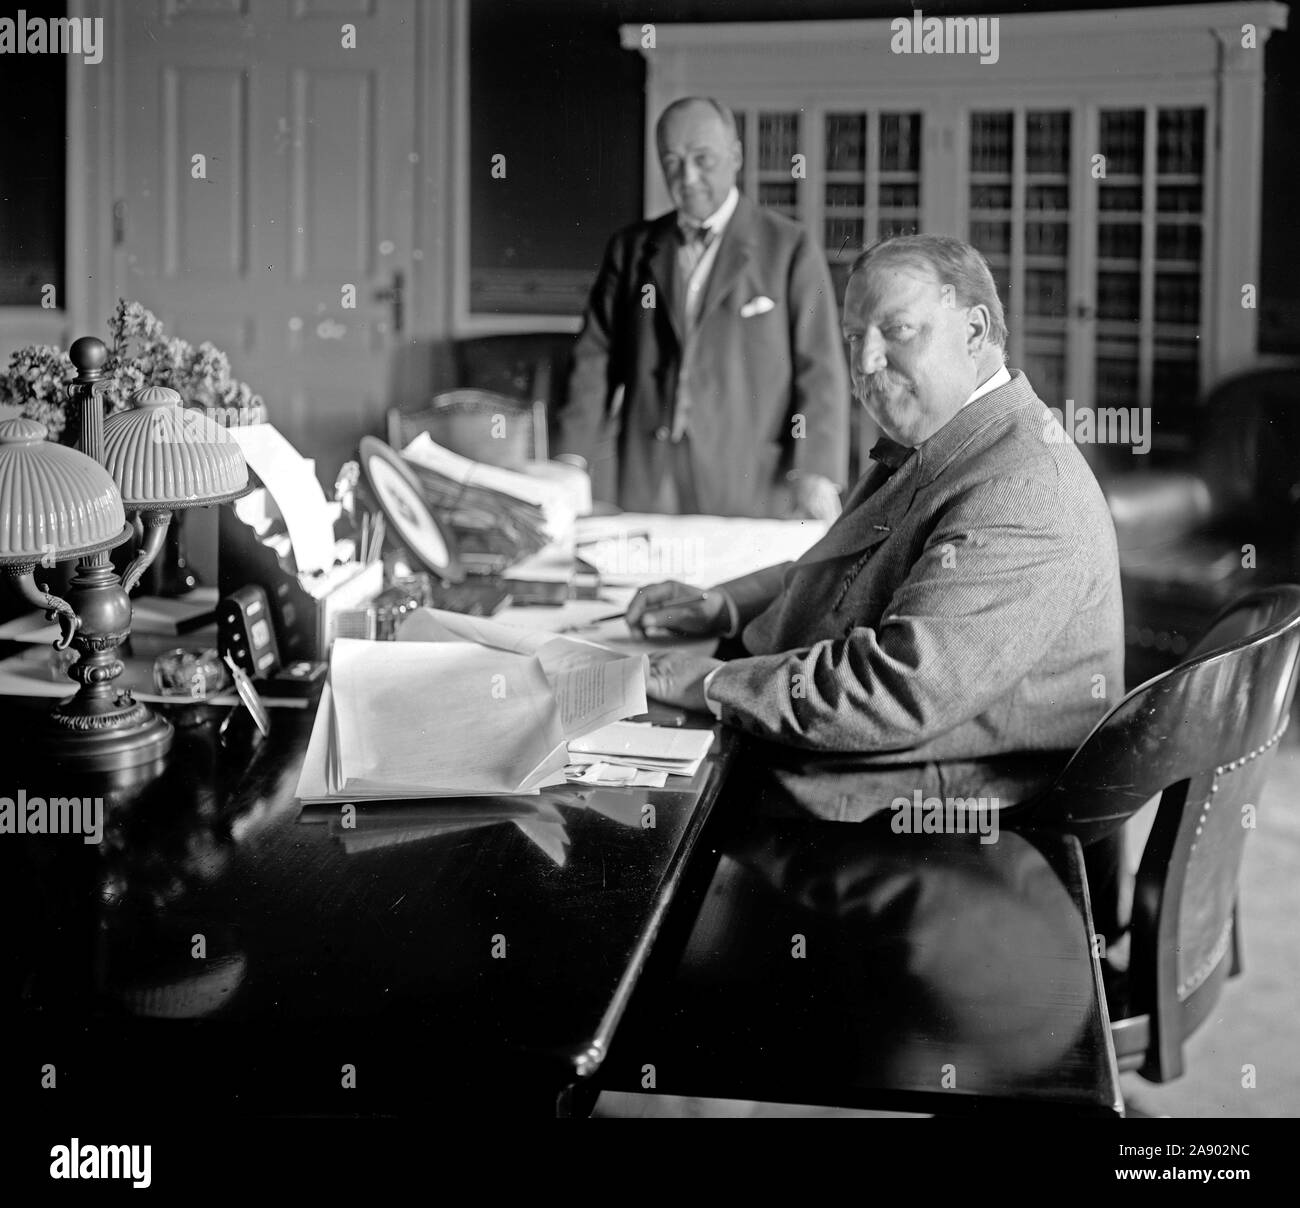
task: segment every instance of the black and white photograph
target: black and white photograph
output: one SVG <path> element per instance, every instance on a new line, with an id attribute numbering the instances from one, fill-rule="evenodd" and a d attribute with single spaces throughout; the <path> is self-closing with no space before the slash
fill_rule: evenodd
<path id="1" fill-rule="evenodd" d="M 4 1172 L 37 1196 L 69 1183 L 164 1194 L 354 1177 L 387 1196 L 386 1175 L 458 1123 L 499 1147 L 509 1126 L 551 1119 L 854 1119 L 897 1170 L 956 1178 L 937 1154 L 980 1153 L 989 1188 L 1260 1181 L 1287 1158 L 1277 1120 L 1300 1116 L 1300 675 L 1300 33 L 1282 0 L 1107 4 L 1084 0 L 32 0 L 0 9 L 0 874 L 4 890 Z"/>

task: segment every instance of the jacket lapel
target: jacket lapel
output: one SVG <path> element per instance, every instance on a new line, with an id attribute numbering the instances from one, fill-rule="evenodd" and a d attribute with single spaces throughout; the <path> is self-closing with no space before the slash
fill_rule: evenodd
<path id="1" fill-rule="evenodd" d="M 655 310 L 666 316 L 668 328 L 676 339 L 679 347 L 684 343 L 673 292 L 676 269 L 677 236 L 675 232 L 676 216 L 674 210 L 652 223 L 644 245 L 642 271 L 639 280 L 655 287 Z"/>
<path id="2" fill-rule="evenodd" d="M 859 553 L 885 539 L 902 520 L 910 506 L 918 485 L 918 458 L 913 456 L 881 483 L 884 467 L 876 465 L 862 478 L 847 502 L 844 512 L 821 540 L 809 549 L 799 562 L 818 562 Z"/>
<path id="3" fill-rule="evenodd" d="M 726 297 L 742 274 L 751 258 L 755 242 L 752 205 L 741 197 L 724 231 L 712 269 L 707 280 L 696 323 L 701 326 L 711 311 Z"/>

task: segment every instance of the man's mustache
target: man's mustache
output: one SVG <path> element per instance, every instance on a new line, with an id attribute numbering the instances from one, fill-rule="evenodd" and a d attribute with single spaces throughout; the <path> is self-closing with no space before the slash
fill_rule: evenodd
<path id="1" fill-rule="evenodd" d="M 870 396 L 887 393 L 891 388 L 907 384 L 902 378 L 888 370 L 883 370 L 873 374 L 853 377 L 854 394 L 859 402 Z"/>

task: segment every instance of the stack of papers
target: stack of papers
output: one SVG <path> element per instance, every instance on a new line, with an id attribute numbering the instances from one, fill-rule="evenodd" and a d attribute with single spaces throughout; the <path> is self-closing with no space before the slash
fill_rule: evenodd
<path id="1" fill-rule="evenodd" d="M 455 640 L 470 641 L 539 658 L 545 671 L 561 688 L 561 697 L 569 704 L 563 723 L 568 733 L 568 779 L 573 783 L 610 787 L 665 788 L 668 774 L 694 776 L 711 746 L 712 730 L 689 730 L 623 721 L 637 713 L 617 710 L 631 708 L 631 698 L 623 699 L 610 683 L 593 695 L 583 691 L 581 674 L 591 678 L 594 667 L 603 666 L 602 676 L 609 677 L 615 667 L 638 659 L 644 675 L 643 651 L 656 643 L 627 641 L 611 646 L 576 636 L 525 630 L 498 621 L 424 608 L 412 614 L 399 632 L 399 640 Z M 577 704 L 585 699 L 603 708 L 577 709 Z M 609 608 L 596 600 L 595 607 Z M 704 643 L 711 652 L 713 642 Z"/>
<path id="2" fill-rule="evenodd" d="M 694 776 L 712 746 L 713 730 L 690 730 L 619 721 L 568 743 L 570 764 L 585 769 L 585 774 L 575 778 L 587 783 L 647 785 L 662 787 L 668 774 Z"/>
<path id="3" fill-rule="evenodd" d="M 526 794 L 566 782 L 567 742 L 646 711 L 644 656 L 624 657 L 571 638 L 533 634 L 438 610 L 419 610 L 406 620 L 397 643 L 337 639 L 332 650 L 330 676 L 322 695 L 296 795 L 307 802 Z"/>
<path id="4" fill-rule="evenodd" d="M 468 459 L 434 442 L 428 433 L 421 433 L 401 452 L 416 474 L 430 508 L 445 515 L 460 540 L 463 552 L 499 555 L 505 565 L 538 552 L 550 543 L 560 542 L 571 549 L 576 507 L 571 484 L 523 474 Z"/>

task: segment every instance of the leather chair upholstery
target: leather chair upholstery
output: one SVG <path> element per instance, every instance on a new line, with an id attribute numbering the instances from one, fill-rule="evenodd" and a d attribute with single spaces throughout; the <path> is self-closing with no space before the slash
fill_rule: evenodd
<path id="1" fill-rule="evenodd" d="M 1225 604 L 1249 591 L 1276 583 L 1300 580 L 1300 369 L 1272 369 L 1247 372 L 1219 384 L 1199 406 L 1193 424 L 1194 451 L 1184 464 L 1100 475 L 1116 526 L 1123 584 L 1129 683 L 1139 682 L 1175 663 Z"/>

